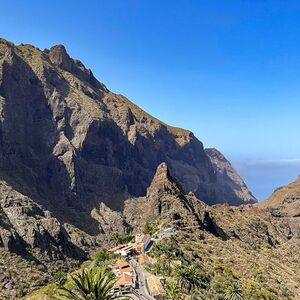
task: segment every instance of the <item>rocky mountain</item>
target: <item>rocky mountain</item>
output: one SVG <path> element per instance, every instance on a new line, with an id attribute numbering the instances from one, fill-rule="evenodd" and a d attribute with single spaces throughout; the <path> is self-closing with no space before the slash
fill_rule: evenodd
<path id="1" fill-rule="evenodd" d="M 276 189 L 268 199 L 258 204 L 259 207 L 265 209 L 269 212 L 274 216 L 280 219 L 287 225 L 286 229 L 291 237 L 294 236 L 300 237 L 300 178 L 298 177 L 295 181 L 285 186 L 280 187 Z"/>
<path id="2" fill-rule="evenodd" d="M 248 203 L 255 199 L 246 193 L 238 195 L 229 189 L 224 190 L 223 185 L 219 184 L 217 172 L 204 150 L 201 142 L 189 131 L 169 126 L 147 114 L 124 97 L 110 92 L 104 85 L 97 81 L 90 70 L 86 69 L 80 61 L 70 58 L 64 47 L 60 45 L 42 51 L 30 45 L 16 46 L 1 39 L 0 53 L 1 65 L 1 84 L 0 89 L 2 122 L 1 123 L 1 170 L 15 181 L 35 192 L 42 198 L 53 204 L 76 207 L 81 209 L 98 205 L 100 201 L 108 203 L 110 207 L 119 208 L 125 195 L 144 196 L 158 165 L 162 162 L 166 162 L 185 190 L 194 192 L 197 197 L 208 203 L 228 202 L 232 204 Z M 112 200 L 111 195 L 117 196 Z"/>
<path id="3" fill-rule="evenodd" d="M 296 218 L 300 216 L 300 176 L 295 181 L 285 186 L 280 187 L 276 189 L 268 199 L 260 203 L 259 205 L 268 209 L 275 215 L 283 217 L 292 217 Z"/>
<path id="4" fill-rule="evenodd" d="M 233 177 L 234 171 L 230 170 L 231 177 L 225 182 L 217 166 L 205 152 L 202 143 L 189 131 L 169 126 L 147 114 L 124 97 L 111 92 L 93 76 L 92 72 L 79 61 L 70 58 L 63 46 L 59 45 L 43 51 L 31 45 L 16 45 L 1 39 L 0 44 L 0 178 L 5 191 L 1 204 L 3 211 L 20 237 L 25 236 L 16 220 L 15 212 L 10 215 L 8 211 L 15 211 L 13 206 L 28 202 L 33 211 L 21 208 L 23 219 L 28 215 L 34 217 L 40 216 L 31 237 L 24 240 L 31 246 L 36 245 L 41 225 L 37 225 L 44 218 L 43 225 L 53 222 L 59 226 L 64 223 L 95 237 L 105 231 L 101 226 L 101 218 L 95 214 L 91 217 L 91 211 L 101 205 L 113 210 L 121 210 L 126 198 L 144 196 L 158 165 L 164 161 L 187 192 L 191 191 L 206 203 L 227 202 L 231 204 L 251 203 L 255 200 L 238 176 Z M 54 234 L 48 232 L 54 240 L 60 235 L 58 228 Z M 19 196 L 27 200 L 19 201 Z M 52 248 L 50 240 L 48 246 Z M 14 192 L 8 193 L 10 189 Z"/>
<path id="5" fill-rule="evenodd" d="M 177 206 L 162 199 L 158 200 L 158 196 L 167 186 L 157 188 L 157 177 L 166 176 L 166 165 L 170 172 L 180 183 L 180 203 L 184 213 L 197 222 L 201 219 L 199 213 L 193 214 L 192 203 L 201 201 L 211 204 L 218 203 L 241 204 L 254 203 L 255 199 L 221 154 L 215 155 L 209 150 L 205 151 L 202 144 L 190 131 L 170 126 L 149 115 L 123 96 L 112 93 L 78 60 L 72 59 L 61 44 L 43 51 L 31 45 L 17 45 L 0 38 L 0 234 L 0 266 L 9 265 L 10 260 L 15 262 L 15 281 L 9 267 L 1 269 L 3 288 L 11 293 L 9 297 L 15 297 L 16 287 L 21 285 L 18 270 L 30 269 L 30 264 L 35 266 L 30 274 L 46 282 L 60 265 L 59 260 L 67 270 L 84 258 L 90 250 L 109 241 L 110 232 L 120 230 L 125 233 L 133 229 L 138 222 L 131 217 L 129 211 L 138 207 L 139 201 L 153 203 L 148 212 L 149 218 L 159 216 L 166 207 L 173 207 L 175 220 Z"/>
<path id="6" fill-rule="evenodd" d="M 43 51 L 31 45 L 15 45 L 0 38 L 0 299 L 16 299 L 59 278 L 58 274 L 75 269 L 95 249 L 110 245 L 112 233 L 118 232 L 121 236 L 138 231 L 148 222 L 176 227 L 176 246 L 186 259 L 203 265 L 216 289 L 220 288 L 229 277 L 240 282 L 247 299 L 299 299 L 300 228 L 299 217 L 300 179 L 287 186 L 277 189 L 267 201 L 258 204 L 242 180 L 225 157 L 217 149 L 204 149 L 202 143 L 189 131 L 169 126 L 149 115 L 124 97 L 110 92 L 80 61 L 70 58 L 64 47 L 59 45 Z M 38 293 L 36 299 L 49 299 L 46 294 L 41 298 Z"/>

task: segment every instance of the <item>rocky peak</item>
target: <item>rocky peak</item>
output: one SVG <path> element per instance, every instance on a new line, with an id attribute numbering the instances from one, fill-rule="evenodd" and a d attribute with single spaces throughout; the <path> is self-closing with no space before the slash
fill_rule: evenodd
<path id="1" fill-rule="evenodd" d="M 147 197 L 150 198 L 155 197 L 159 197 L 163 194 L 169 194 L 173 195 L 176 194 L 180 194 L 182 193 L 182 189 L 176 179 L 171 176 L 169 170 L 168 165 L 164 162 L 158 166 L 155 174 L 152 180 L 151 184 L 147 190 Z"/>
<path id="2" fill-rule="evenodd" d="M 55 65 L 59 67 L 68 71 L 71 71 L 72 67 L 73 61 L 68 54 L 64 46 L 62 45 L 56 45 L 52 47 L 51 46 L 49 53 L 49 57 L 51 62 Z"/>
<path id="3" fill-rule="evenodd" d="M 67 52 L 65 46 L 60 44 L 61 45 L 56 45 L 50 48 L 50 50 L 47 49 L 43 52 L 49 55 L 49 58 L 52 64 L 62 69 L 71 73 L 81 80 L 89 84 L 94 88 L 99 89 L 103 91 L 108 92 L 107 88 L 95 78 L 91 70 L 86 68 L 83 63 L 79 60 L 71 58 Z"/>

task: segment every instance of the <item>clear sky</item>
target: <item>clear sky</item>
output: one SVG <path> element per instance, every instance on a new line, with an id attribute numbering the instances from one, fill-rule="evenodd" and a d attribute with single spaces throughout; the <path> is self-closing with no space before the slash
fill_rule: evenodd
<path id="1" fill-rule="evenodd" d="M 212 0 L 171 0 L 150 1 L 142 0 L 72 1 L 68 0 L 36 1 L 0 1 L 0 36 L 16 43 L 31 43 L 43 49 L 56 44 L 65 44 L 71 56 L 79 59 L 93 70 L 94 74 L 112 90 L 125 95 L 148 112 L 170 124 L 192 130 L 205 146 L 219 148 L 234 164 L 259 200 L 269 195 L 273 189 L 294 179 L 300 172 L 300 116 L 300 1 L 230 0 L 226 1 Z"/>

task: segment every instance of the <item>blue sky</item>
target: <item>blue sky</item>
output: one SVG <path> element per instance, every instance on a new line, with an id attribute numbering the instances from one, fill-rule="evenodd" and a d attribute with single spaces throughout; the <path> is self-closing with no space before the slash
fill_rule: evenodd
<path id="1" fill-rule="evenodd" d="M 41 48 L 49 47 L 55 44 L 64 44 L 72 56 L 81 60 L 92 69 L 97 78 L 104 82 L 111 90 L 125 95 L 144 109 L 169 124 L 190 129 L 208 147 L 216 147 L 228 157 L 240 172 L 255 195 L 260 199 L 266 198 L 277 186 L 293 180 L 300 172 L 300 120 L 299 116 L 300 106 L 300 5 L 299 1 L 254 0 L 226 1 L 202 0 L 150 1 L 127 0 L 87 1 L 2 1 L 0 13 L 0 36 L 17 43 L 31 43 Z"/>

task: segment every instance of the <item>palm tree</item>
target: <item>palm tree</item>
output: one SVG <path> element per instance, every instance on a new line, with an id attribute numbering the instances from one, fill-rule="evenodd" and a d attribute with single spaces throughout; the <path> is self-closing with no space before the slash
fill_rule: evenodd
<path id="1" fill-rule="evenodd" d="M 155 264 L 151 265 L 150 270 L 153 274 L 158 275 L 162 273 L 161 263 L 160 262 L 158 263 L 153 263 Z"/>
<path id="2" fill-rule="evenodd" d="M 166 284 L 166 299 L 171 300 L 179 300 L 183 299 L 183 296 L 180 288 L 175 283 L 171 282 Z"/>
<path id="3" fill-rule="evenodd" d="M 198 288 L 207 288 L 208 279 L 207 277 L 202 270 L 198 265 L 192 264 L 192 265 L 185 266 L 187 265 L 177 266 L 175 267 L 174 272 L 175 277 L 177 277 L 178 282 L 181 288 L 190 294 L 190 293 Z"/>
<path id="4" fill-rule="evenodd" d="M 243 293 L 240 287 L 237 283 L 234 283 L 228 287 L 225 292 L 225 300 L 244 300 Z"/>
<path id="5" fill-rule="evenodd" d="M 71 288 L 61 287 L 60 292 L 57 299 L 80 300 L 108 300 L 117 298 L 113 292 L 113 288 L 116 282 L 115 275 L 107 269 L 103 268 L 94 268 L 90 270 L 84 270 L 79 274 L 72 276 L 71 274 Z"/>

